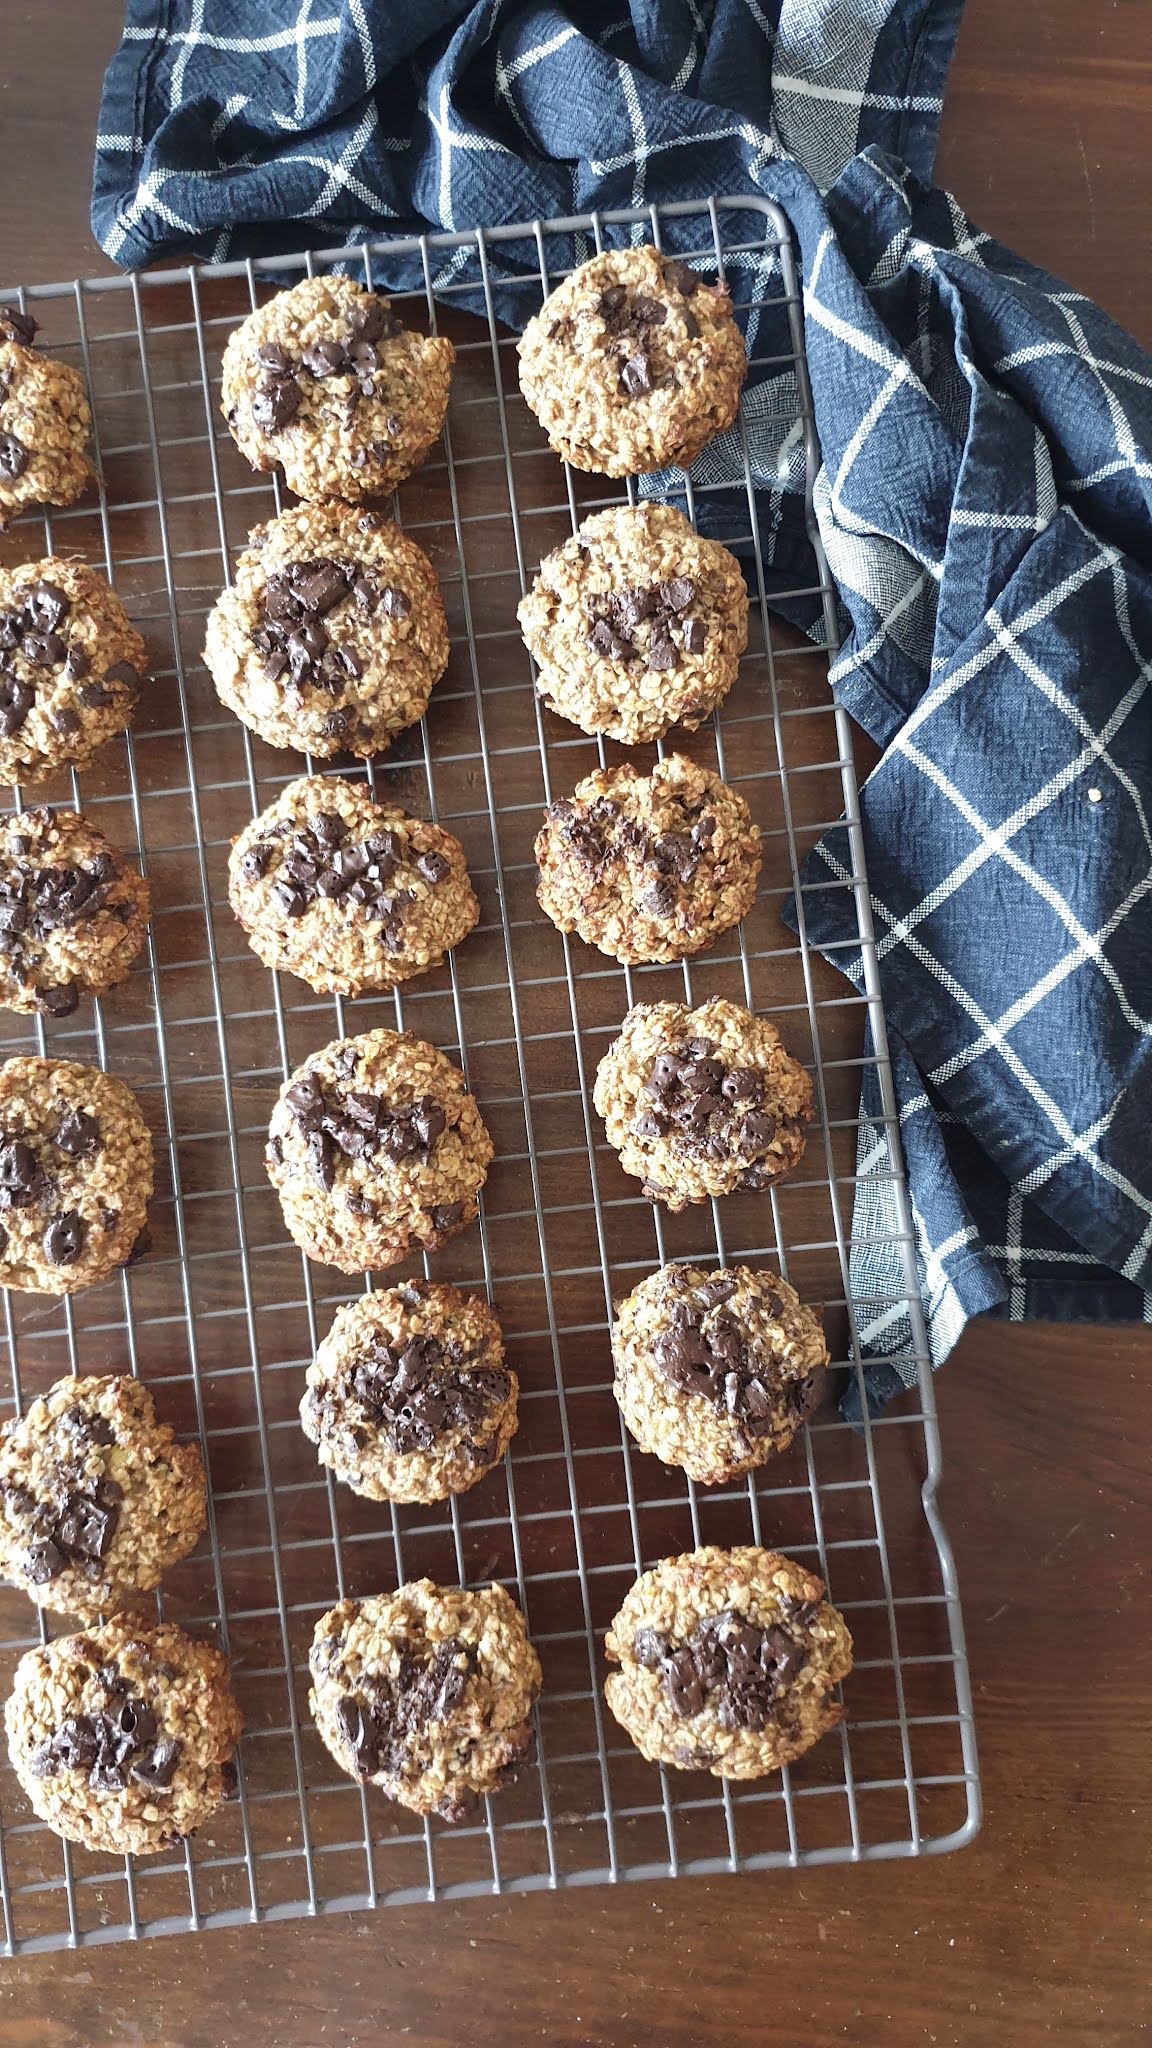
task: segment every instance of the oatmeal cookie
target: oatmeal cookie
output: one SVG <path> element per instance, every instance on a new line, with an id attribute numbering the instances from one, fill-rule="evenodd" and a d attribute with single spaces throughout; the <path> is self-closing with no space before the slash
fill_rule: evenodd
<path id="1" fill-rule="evenodd" d="M 280 1197 L 288 1232 L 309 1257 L 351 1273 L 389 1268 L 414 1251 L 437 1250 L 474 1218 L 494 1147 L 461 1072 L 437 1050 L 409 1034 L 380 1029 L 327 1045 L 298 1067 L 280 1094 L 271 1122 L 265 1167 Z"/>
<path id="2" fill-rule="evenodd" d="M 395 734 L 419 720 L 449 657 L 447 629 L 437 578 L 426 556 L 401 530 L 375 513 L 331 503 L 295 506 L 251 533 L 249 549 L 239 557 L 234 583 L 221 595 L 207 622 L 204 657 L 221 700 L 270 746 L 294 748 L 327 758 L 345 751 L 362 758 L 385 751 Z"/>
<path id="3" fill-rule="evenodd" d="M 646 1278 L 617 1308 L 612 1334 L 616 1400 L 638 1446 L 705 1485 L 723 1484 L 764 1464 L 788 1447 L 798 1429 L 820 1403 L 828 1357 L 819 1318 L 775 1272 L 740 1266 L 709 1271 L 671 1263 Z"/>
<path id="4" fill-rule="evenodd" d="M 521 391 L 556 452 L 579 469 L 615 477 L 653 472 L 668 466 L 690 467 L 707 442 L 734 422 L 747 369 L 745 349 L 724 281 L 711 286 L 689 265 L 647 246 L 604 252 L 581 265 L 551 294 L 518 343 Z"/>
<path id="5" fill-rule="evenodd" d="M 81 992 L 102 994 L 125 977 L 145 938 L 150 908 L 148 884 L 94 825 L 77 812 L 41 807 L 9 816 L 0 825 L 0 1006 L 21 1012 L 63 1017 L 76 1010 Z"/>
<path id="6" fill-rule="evenodd" d="M 252 313 L 229 338 L 223 357 L 222 406 L 233 440 L 255 469 L 266 472 L 280 466 L 291 489 L 304 500 L 336 498 L 355 503 L 388 493 L 420 464 L 443 427 L 455 351 L 451 341 L 407 330 L 385 299 L 343 276 L 309 277 Z"/>
<path id="7" fill-rule="evenodd" d="M 10 570 L 0 569 L 0 780 L 14 783 L 37 778 L 61 766 L 86 764 L 99 747 L 130 724 L 144 676 L 147 655 L 143 640 L 129 622 L 120 601 L 101 576 L 80 562 L 51 557 Z"/>
<path id="8" fill-rule="evenodd" d="M 229 863 L 229 899 L 254 951 L 269 969 L 293 972 L 318 992 L 354 996 L 388 989 L 436 966 L 477 924 L 480 914 L 460 842 L 439 826 L 411 816 L 398 806 L 375 803 L 365 786 L 315 775 L 295 781 L 235 840 Z"/>
<path id="9" fill-rule="evenodd" d="M 87 1849 L 115 1854 L 152 1854 L 175 1845 L 203 1824 L 235 1788 L 233 1754 L 242 1724 L 224 1656 L 210 1644 L 190 1637 L 174 1624 L 149 1625 L 135 1617 L 121 1617 L 30 1651 L 19 1662 L 5 1712 L 10 1759 L 34 1811 L 55 1833 Z"/>
<path id="10" fill-rule="evenodd" d="M 359 1783 L 371 1783 L 412 1811 L 454 1821 L 468 1817 L 479 1798 L 499 1790 L 528 1758 L 533 1745 L 532 1705 L 540 1690 L 541 1668 L 518 1607 L 502 1587 L 443 1589 L 427 1578 L 402 1585 L 394 1594 L 344 1601 L 320 1618 L 310 1651 L 311 1709 L 324 1743 L 340 1768 Z"/>
<path id="11" fill-rule="evenodd" d="M 734 557 L 718 542 L 700 537 L 676 507 L 651 502 L 612 508 L 587 519 L 578 533 L 542 561 L 536 581 L 517 609 L 521 632 L 538 669 L 537 687 L 543 703 L 590 735 L 604 734 L 631 746 L 655 740 L 677 723 L 693 731 L 716 709 L 733 685 L 747 640 L 748 600 L 744 577 Z"/>
<path id="12" fill-rule="evenodd" d="M 596 771 L 578 785 L 572 797 L 552 803 L 534 847 L 539 873 L 538 900 L 554 924 L 626 964 L 672 961 L 699 952 L 742 919 L 754 903 L 761 861 L 760 836 L 743 798 L 716 774 L 672 753 L 645 776 L 630 764 Z"/>
<path id="13" fill-rule="evenodd" d="M 720 1777 L 743 1780 L 763 1776 L 798 1758 L 843 1718 L 832 1688 L 852 1670 L 851 1637 L 840 1613 L 826 1601 L 820 1578 L 785 1556 L 749 1546 L 726 1550 L 711 1546 L 664 1560 L 634 1583 L 604 1639 L 608 1660 L 621 1668 L 606 1680 L 605 1697 L 614 1716 L 646 1759 L 679 1769 L 705 1769 Z"/>
<path id="14" fill-rule="evenodd" d="M 166 1569 L 193 1551 L 205 1524 L 204 1476 L 198 1449 L 176 1443 L 172 1429 L 156 1420 L 152 1392 L 136 1378 L 118 1377 L 64 1378 L 0 1431 L 0 1573 L 42 1607 L 93 1617 L 130 1604 L 159 1583 Z"/>
<path id="15" fill-rule="evenodd" d="M 598 1068 L 593 1098 L 624 1171 L 643 1180 L 645 1196 L 675 1211 L 714 1196 L 764 1189 L 793 1169 L 803 1155 L 806 1125 L 812 1114 L 812 1088 L 807 1072 L 786 1052 L 772 1023 L 727 1000 L 713 999 L 693 1010 L 672 1002 L 634 1006 Z"/>
<path id="16" fill-rule="evenodd" d="M 27 320 L 14 308 L 0 311 L 0 532 L 6 528 L 12 514 L 32 505 L 68 506 L 80 497 L 94 479 L 94 472 L 85 452 L 91 428 L 91 414 L 82 378 L 73 367 L 39 354 L 21 340 L 14 319 Z"/>
<path id="17" fill-rule="evenodd" d="M 370 1499 L 432 1504 L 468 1489 L 503 1459 L 517 1426 L 517 1376 L 505 1366 L 500 1324 L 486 1301 L 444 1285 L 413 1281 L 392 1290 L 374 1292 L 340 1309 L 310 1368 L 299 1414 L 305 1434 L 318 1446 L 320 1460 L 356 1492 Z"/>
<path id="18" fill-rule="evenodd" d="M 32 1057 L 15 1057 L 0 1065 L 0 1286 L 53 1294 L 71 1293 L 99 1283 L 128 1259 L 143 1234 L 153 1183 L 153 1144 L 134 1095 L 122 1081 L 101 1071 L 75 1063 Z"/>

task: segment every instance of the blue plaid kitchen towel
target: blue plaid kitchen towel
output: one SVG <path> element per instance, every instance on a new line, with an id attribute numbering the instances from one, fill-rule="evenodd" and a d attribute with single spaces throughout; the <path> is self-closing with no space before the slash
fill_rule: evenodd
<path id="1" fill-rule="evenodd" d="M 216 259 L 358 240 L 391 225 L 456 229 L 715 193 L 763 192 L 786 208 L 801 246 L 810 367 L 823 459 L 816 510 L 844 607 L 845 640 L 832 672 L 838 697 L 885 751 L 862 794 L 863 825 L 922 1283 L 935 1363 L 974 1314 L 1102 1321 L 1152 1317 L 1152 361 L 1094 305 L 990 240 L 928 179 L 959 0 L 413 0 L 129 0 L 127 29 L 106 81 L 95 174 L 93 226 L 105 250 L 125 267 L 188 251 Z M 899 1270 L 884 1243 L 895 1227 L 886 1140 L 865 1121 L 852 1249 L 870 1401 L 876 1407 L 912 1377 Z M 767 368 L 747 400 L 762 519 L 777 589 L 810 579 L 793 392 Z M 861 978 L 850 889 L 804 887 L 808 934 L 849 976 Z M 843 881 L 852 869 L 844 834 L 834 830 L 809 857 L 806 884 Z M 494 251 L 500 308 L 514 322 L 524 299 Z M 730 279 L 738 305 L 763 295 L 753 258 Z M 719 478 L 738 458 L 719 441 L 701 458 Z M 418 284 L 399 262 L 381 282 Z M 864 1113 L 881 1108 L 867 1078 Z"/>

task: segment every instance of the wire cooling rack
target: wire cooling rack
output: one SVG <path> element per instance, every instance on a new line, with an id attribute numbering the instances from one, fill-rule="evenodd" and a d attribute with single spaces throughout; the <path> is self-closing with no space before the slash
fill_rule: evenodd
<path id="1" fill-rule="evenodd" d="M 780 334 L 796 406 L 782 436 L 816 469 L 796 268 L 784 216 L 764 201 L 740 198 L 336 251 L 370 284 L 380 256 L 410 261 L 417 288 L 393 297 L 408 322 L 450 332 L 460 352 L 444 440 L 399 494 L 397 513 L 438 569 L 452 630 L 452 659 L 426 717 L 368 772 L 378 794 L 439 819 L 464 841 L 484 917 L 445 968 L 386 999 L 332 1002 L 259 966 L 226 906 L 229 840 L 301 767 L 255 740 L 217 700 L 200 658 L 205 617 L 250 527 L 280 508 L 277 482 L 251 475 L 222 428 L 218 384 L 222 343 L 243 312 L 315 259 L 183 269 L 9 293 L 36 311 L 44 349 L 79 365 L 93 394 L 100 500 L 17 522 L 0 548 L 3 563 L 74 552 L 109 575 L 147 639 L 155 675 L 133 730 L 83 772 L 36 785 L 35 800 L 80 803 L 149 874 L 155 908 L 146 960 L 124 985 L 62 1022 L 3 1017 L 1 1052 L 38 1050 L 107 1067 L 134 1087 L 158 1142 L 153 1256 L 102 1287 L 61 1302 L 12 1293 L 5 1302 L 10 1414 L 65 1371 L 132 1370 L 153 1386 L 161 1414 L 201 1443 L 212 1492 L 208 1541 L 165 1581 L 163 1611 L 228 1649 L 245 1718 L 240 1796 L 176 1853 L 128 1863 L 71 1850 L 34 1821 L 9 1769 L 0 1776 L 2 1935 L 10 1953 L 423 1899 L 929 1853 L 969 1841 L 980 1821 L 971 1707 L 953 1565 L 935 1503 L 940 1451 L 903 1187 L 900 1246 L 919 1365 L 918 1391 L 854 1434 L 830 1407 L 780 1460 L 732 1488 L 699 1491 L 629 1445 L 611 1396 L 610 1303 L 671 1256 L 773 1261 L 824 1314 L 833 1355 L 847 1365 L 856 1320 L 896 1303 L 852 1300 L 848 1265 L 865 1013 L 870 1017 L 889 1132 L 896 1135 L 847 718 L 831 704 L 824 674 L 837 629 L 828 575 L 773 600 L 809 605 L 824 627 L 806 638 L 772 615 L 746 446 L 734 481 L 679 483 L 689 516 L 722 520 L 753 582 L 753 641 L 723 715 L 688 744 L 742 789 L 765 836 L 761 895 L 743 927 L 687 967 L 624 969 L 554 931 L 535 905 L 532 842 L 545 804 L 620 749 L 591 741 L 537 705 L 514 607 L 538 560 L 590 511 L 635 490 L 564 470 L 518 396 L 513 335 L 495 319 L 493 277 L 519 267 L 522 319 L 559 278 L 548 257 L 677 231 L 678 249 L 751 281 L 748 336 Z M 462 1061 L 497 1146 L 480 1222 L 430 1262 L 435 1276 L 489 1291 L 521 1382 L 521 1428 L 506 1466 L 446 1507 L 382 1509 L 333 1484 L 297 1425 L 304 1367 L 351 1284 L 300 1259 L 261 1167 L 270 1105 L 287 1070 L 331 1037 L 381 1024 L 410 1029 Z M 856 1638 L 845 1725 L 780 1777 L 731 1787 L 703 1774 L 663 1773 L 641 1760 L 602 1706 L 602 1633 L 634 1575 L 663 1555 L 709 1541 L 776 1545 L 818 1569 Z M 307 1644 L 324 1607 L 425 1573 L 447 1583 L 503 1580 L 520 1600 L 544 1666 L 537 1763 L 467 1827 L 423 1822 L 340 1775 L 307 1714 Z M 593 1069 L 632 1001 L 716 994 L 768 1011 L 814 1077 L 819 1113 L 800 1172 L 775 1190 L 674 1216 L 650 1207 L 623 1174 L 589 1105 Z M 844 812 L 850 828 L 866 997 L 810 950 L 779 921 L 806 849 Z M 38 1616 L 13 1592 L 0 1596 L 0 1682 L 37 1635 Z"/>

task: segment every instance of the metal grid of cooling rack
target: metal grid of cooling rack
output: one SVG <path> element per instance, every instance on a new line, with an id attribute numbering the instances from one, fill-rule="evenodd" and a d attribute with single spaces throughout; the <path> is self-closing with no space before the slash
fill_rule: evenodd
<path id="1" fill-rule="evenodd" d="M 610 1394 L 610 1304 L 657 1263 L 674 1256 L 772 1261 L 824 1312 L 834 1359 L 849 1364 L 856 1317 L 894 1304 L 851 1299 L 848 1264 L 863 1025 L 869 1014 L 889 1133 L 895 1133 L 847 718 L 829 702 L 824 667 L 837 628 L 826 569 L 811 588 L 825 631 L 805 638 L 770 614 L 759 515 L 742 434 L 739 477 L 670 491 L 692 517 L 720 512 L 753 582 L 754 639 L 722 716 L 689 744 L 744 790 L 765 837 L 761 897 L 741 930 L 686 967 L 625 969 L 556 934 L 535 905 L 532 843 L 543 805 L 620 749 L 591 742 L 538 706 L 514 605 L 539 558 L 590 511 L 635 489 L 565 471 L 517 395 L 513 334 L 496 320 L 496 277 L 523 320 L 568 264 L 598 246 L 675 231 L 677 251 L 752 281 L 745 321 L 753 364 L 791 371 L 810 491 L 816 460 L 795 261 L 783 214 L 754 198 L 631 212 L 8 293 L 36 311 L 44 349 L 81 366 L 93 395 L 100 499 L 13 525 L 0 563 L 74 552 L 108 573 L 148 641 L 155 674 L 134 728 L 83 772 L 36 786 L 35 800 L 77 803 L 142 860 L 155 904 L 146 960 L 121 988 L 64 1021 L 3 1019 L 0 1051 L 42 1050 L 108 1067 L 134 1086 L 158 1141 L 153 1256 L 103 1287 L 58 1303 L 7 1295 L 8 1414 L 65 1371 L 133 1370 L 152 1384 L 162 1414 L 200 1442 L 211 1482 L 208 1542 L 166 1580 L 161 1611 L 226 1646 L 246 1719 L 239 1798 L 177 1853 L 132 1863 L 74 1852 L 33 1821 L 8 1769 L 0 1777 L 0 1902 L 9 1953 L 438 1897 L 938 1852 L 970 1840 L 979 1822 L 978 1778 L 955 1573 L 935 1502 L 940 1452 L 903 1189 L 901 1249 L 919 1368 L 919 1392 L 855 1435 L 829 1409 L 775 1465 L 732 1488 L 699 1491 L 630 1447 Z M 393 508 L 438 568 L 452 630 L 453 656 L 424 721 L 367 772 L 377 793 L 438 818 L 464 840 L 484 918 L 445 968 L 388 998 L 334 1003 L 259 967 L 226 908 L 229 839 L 300 767 L 254 740 L 217 702 L 199 658 L 205 616 L 249 528 L 281 505 L 276 481 L 250 476 L 219 421 L 218 364 L 225 336 L 252 303 L 321 261 L 340 260 L 371 284 L 381 259 L 415 264 L 417 288 L 392 295 L 407 321 L 451 332 L 459 357 L 445 437 Z M 268 1112 L 285 1072 L 329 1037 L 383 1023 L 413 1030 L 461 1060 L 498 1147 L 480 1222 L 429 1263 L 434 1276 L 488 1290 L 521 1383 L 521 1428 L 506 1467 L 446 1507 L 385 1509 L 354 1498 L 319 1470 L 295 1418 L 304 1367 L 349 1283 L 300 1259 L 260 1166 Z M 602 1632 L 637 1570 L 701 1541 L 771 1543 L 818 1567 L 857 1640 L 844 1727 L 779 1778 L 738 1786 L 652 1768 L 602 1709 Z M 324 1606 L 425 1573 L 447 1582 L 503 1580 L 520 1600 L 544 1665 L 536 1764 L 469 1827 L 424 1823 L 339 1776 L 307 1715 L 306 1646 Z M 591 1073 L 630 1002 L 725 993 L 769 1013 L 814 1074 L 820 1114 L 800 1173 L 777 1189 L 675 1217 L 651 1210 L 621 1173 L 589 1108 Z M 845 811 L 868 989 L 863 999 L 817 955 L 780 925 L 805 849 Z M 38 1617 L 13 1593 L 0 1596 L 0 1682 L 37 1635 Z M 757 358 L 756 338 L 784 333 L 784 351 Z"/>

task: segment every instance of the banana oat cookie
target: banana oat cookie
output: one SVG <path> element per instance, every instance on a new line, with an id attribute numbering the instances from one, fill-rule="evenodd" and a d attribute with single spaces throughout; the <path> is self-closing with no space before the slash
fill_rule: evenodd
<path id="1" fill-rule="evenodd" d="M 527 326 L 518 345 L 521 390 L 557 453 L 580 469 L 618 477 L 674 465 L 688 469 L 707 442 L 734 422 L 747 369 L 745 348 L 724 282 L 711 286 L 686 263 L 646 247 L 605 252 L 584 263 L 555 290 Z"/>
<path id="2" fill-rule="evenodd" d="M 592 736 L 602 733 L 631 746 L 660 738 L 674 723 L 695 731 L 732 688 L 747 640 L 748 598 L 743 575 L 734 557 L 720 543 L 698 536 L 677 508 L 652 502 L 613 508 L 587 519 L 578 533 L 542 561 L 537 579 L 517 609 L 521 632 L 538 669 L 537 687 L 544 704 Z"/>
<path id="3" fill-rule="evenodd" d="M 55 1833 L 90 1850 L 119 1854 L 151 1854 L 173 1846 L 200 1827 L 235 1789 L 233 1754 L 242 1725 L 224 1656 L 208 1643 L 190 1637 L 174 1624 L 149 1625 L 127 1616 L 59 1639 L 26 1654 L 19 1662 L 5 1712 L 10 1759 L 35 1812 Z"/>
<path id="4" fill-rule="evenodd" d="M 851 1637 L 840 1613 L 825 1601 L 821 1579 L 786 1557 L 751 1546 L 725 1550 L 711 1546 L 664 1560 L 634 1583 L 604 1639 L 608 1660 L 621 1668 L 606 1680 L 605 1697 L 614 1716 L 646 1759 L 679 1769 L 706 1769 L 718 1777 L 748 1779 L 765 1775 L 798 1758 L 843 1718 L 832 1688 L 852 1670 Z"/>
<path id="5" fill-rule="evenodd" d="M 172 1429 L 156 1420 L 152 1392 L 137 1379 L 118 1377 L 64 1378 L 0 1432 L 0 1572 L 40 1606 L 91 1617 L 128 1605 L 159 1583 L 166 1569 L 193 1551 L 205 1524 L 204 1476 L 198 1449 L 176 1443 Z"/>
<path id="6" fill-rule="evenodd" d="M 722 1484 L 764 1464 L 788 1447 L 799 1427 L 820 1403 L 828 1355 L 818 1317 L 775 1272 L 740 1266 L 709 1271 L 672 1263 L 647 1277 L 617 1308 L 612 1334 L 616 1400 L 639 1447 L 704 1484 Z"/>
<path id="7" fill-rule="evenodd" d="M 796 1166 L 804 1151 L 806 1125 L 813 1111 L 809 1075 L 785 1050 L 773 1025 L 737 1004 L 716 998 L 693 1010 L 673 1002 L 634 1006 L 626 1016 L 620 1034 L 598 1065 L 593 1101 L 625 1171 L 643 1180 L 643 1194 L 675 1211 L 716 1196 L 766 1188 Z"/>
<path id="8" fill-rule="evenodd" d="M 299 1066 L 281 1091 L 271 1122 L 265 1163 L 293 1239 L 309 1257 L 351 1273 L 388 1268 L 414 1252 L 437 1250 L 474 1218 L 494 1147 L 462 1074 L 443 1054 L 409 1034 L 380 1029 L 327 1045 Z"/>
<path id="9" fill-rule="evenodd" d="M 41 807 L 9 816 L 0 827 L 0 1006 L 21 1012 L 64 1017 L 77 1009 L 81 991 L 100 995 L 124 978 L 145 939 L 150 909 L 148 884 L 85 816 L 66 810 Z"/>
<path id="10" fill-rule="evenodd" d="M 533 1744 L 532 1706 L 541 1688 L 541 1668 L 519 1609 L 501 1586 L 443 1589 L 427 1578 L 401 1586 L 394 1594 L 343 1601 L 319 1619 L 310 1652 L 311 1708 L 324 1743 L 340 1768 L 360 1784 L 371 1783 L 412 1811 L 453 1821 L 467 1818 L 479 1798 L 499 1790 L 528 1758 Z"/>
<path id="11" fill-rule="evenodd" d="M 315 775 L 295 781 L 235 840 L 229 863 L 229 900 L 255 951 L 268 968 L 296 973 L 316 991 L 351 996 L 388 989 L 434 967 L 475 927 L 480 914 L 460 842 L 439 826 L 411 816 L 398 806 L 375 803 L 365 786 Z"/>
<path id="12" fill-rule="evenodd" d="M 0 308 L 0 532 L 6 528 L 12 513 L 40 503 L 67 507 L 80 497 L 94 479 L 94 472 L 85 452 L 91 428 L 91 414 L 82 379 L 74 368 L 39 354 L 30 347 L 36 324 L 13 307 Z"/>
<path id="13" fill-rule="evenodd" d="M 0 569 L 0 780 L 12 782 L 34 779 L 63 765 L 84 766 L 99 747 L 130 724 L 146 667 L 145 642 L 132 627 L 119 600 L 102 577 L 81 562 L 51 557 L 10 570 Z"/>
<path id="14" fill-rule="evenodd" d="M 234 583 L 222 594 L 208 619 L 204 657 L 221 700 L 271 746 L 296 748 L 326 758 L 345 751 L 364 758 L 385 751 L 395 734 L 419 720 L 449 657 L 447 629 L 437 579 L 426 555 L 395 526 L 376 513 L 331 503 L 295 506 L 250 534 L 250 548 L 239 557 Z"/>
<path id="15" fill-rule="evenodd" d="M 143 1234 L 153 1183 L 153 1143 L 133 1093 L 122 1081 L 102 1071 L 74 1063 L 34 1057 L 15 1057 L 0 1065 L 0 1286 L 53 1294 L 71 1293 L 99 1283 L 128 1259 Z"/>
<path id="16" fill-rule="evenodd" d="M 374 1292 L 340 1309 L 309 1370 L 300 1412 L 304 1433 L 318 1446 L 320 1460 L 355 1491 L 369 1499 L 424 1503 L 441 1501 L 474 1485 L 503 1458 L 517 1427 L 517 1376 L 505 1366 L 500 1324 L 487 1302 L 446 1285 L 413 1281 L 392 1290 Z"/>
<path id="17" fill-rule="evenodd" d="M 385 298 L 368 292 L 348 277 L 329 276 L 306 279 L 253 312 L 229 338 L 223 357 L 222 406 L 233 439 L 255 469 L 269 471 L 280 465 L 290 488 L 303 500 L 337 498 L 356 503 L 389 492 L 420 464 L 443 426 L 455 353 L 452 342 L 406 329 Z"/>
<path id="18" fill-rule="evenodd" d="M 552 803 L 535 845 L 539 901 L 554 924 L 626 964 L 672 961 L 698 952 L 744 917 L 754 902 L 761 861 L 760 836 L 743 798 L 715 773 L 673 753 L 645 776 L 630 764 L 596 771 L 578 785 L 572 797 Z"/>

